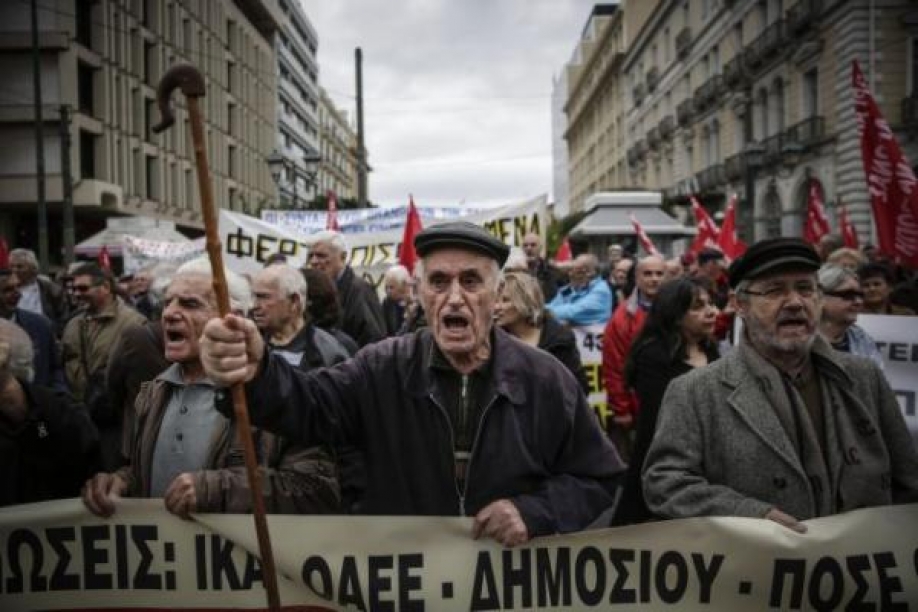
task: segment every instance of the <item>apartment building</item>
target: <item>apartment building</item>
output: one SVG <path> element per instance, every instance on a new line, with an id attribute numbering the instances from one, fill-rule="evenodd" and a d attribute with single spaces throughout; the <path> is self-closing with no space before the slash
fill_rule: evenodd
<path id="1" fill-rule="evenodd" d="M 93 2 L 41 0 L 38 12 L 46 182 L 52 260 L 59 260 L 64 170 L 69 162 L 78 241 L 105 227 L 105 216 L 134 215 L 171 220 L 183 227 L 202 228 L 202 222 L 188 114 L 179 91 L 174 95 L 176 125 L 159 135 L 150 129 L 161 119 L 155 101 L 157 82 L 171 65 L 185 61 L 198 67 L 205 77 L 206 95 L 201 101 L 215 200 L 220 207 L 253 213 L 260 204 L 275 197 L 275 186 L 264 160 L 275 147 L 277 94 L 275 54 L 272 41 L 281 16 L 275 0 L 246 1 L 220 0 L 100 0 Z M 36 147 L 29 1 L 15 0 L 0 5 L 0 68 L 5 76 L 0 96 L 0 196 L 0 230 L 13 245 L 36 246 Z M 62 124 L 60 108 L 70 109 Z"/>
<path id="2" fill-rule="evenodd" d="M 862 167 L 851 87 L 851 62 L 857 59 L 871 84 L 879 105 L 911 160 L 916 160 L 916 38 L 918 19 L 915 3 L 904 0 L 666 0 L 658 3 L 624 52 L 616 80 L 622 92 L 606 91 L 594 104 L 610 104 L 614 109 L 605 124 L 614 126 L 615 148 L 597 159 L 604 163 L 591 173 L 600 188 L 643 187 L 662 190 L 671 204 L 684 204 L 691 193 L 716 212 L 733 193 L 740 195 L 740 230 L 747 239 L 801 234 L 808 188 L 812 180 L 818 181 L 832 216 L 836 203 L 844 202 L 864 241 L 870 239 L 871 219 L 867 189 Z M 625 16 L 638 3 L 625 1 L 620 7 Z M 571 164 L 572 182 L 577 169 Z"/>
<path id="3" fill-rule="evenodd" d="M 320 89 L 320 102 L 319 109 L 321 161 L 319 167 L 317 182 L 321 194 L 333 190 L 339 199 L 356 199 L 359 161 L 357 155 L 357 136 L 347 112 L 338 108 L 324 89 Z"/>

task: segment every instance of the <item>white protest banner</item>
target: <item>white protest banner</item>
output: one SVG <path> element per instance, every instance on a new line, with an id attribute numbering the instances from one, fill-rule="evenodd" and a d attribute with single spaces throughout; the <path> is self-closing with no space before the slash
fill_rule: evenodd
<path id="1" fill-rule="evenodd" d="M 862 510 L 808 522 L 808 533 L 798 534 L 765 519 L 710 518 L 663 522 L 541 538 L 509 550 L 488 539 L 472 540 L 470 518 L 415 517 L 269 516 L 282 605 L 288 610 L 668 610 L 907 610 L 918 603 L 918 504 Z M 115 515 L 105 520 L 91 515 L 75 499 L 0 509 L 0 609 L 9 612 L 32 610 L 227 610 L 264 609 L 265 599 L 251 517 L 243 515 L 196 515 L 186 522 L 164 511 L 161 500 L 120 500 Z"/>
<path id="2" fill-rule="evenodd" d="M 204 238 L 183 242 L 149 240 L 128 235 L 122 237 L 123 272 L 132 274 L 146 267 L 157 263 L 166 262 L 180 264 L 204 255 L 205 249 Z"/>
<path id="3" fill-rule="evenodd" d="M 219 215 L 219 231 L 225 265 L 239 274 L 254 273 L 263 268 L 269 257 L 276 254 L 284 255 L 291 266 L 300 267 L 306 264 L 309 242 L 308 237 L 274 225 L 250 216 L 221 209 Z"/>
<path id="4" fill-rule="evenodd" d="M 876 342 L 884 360 L 886 377 L 894 391 L 913 437 L 918 445 L 918 318 L 910 316 L 876 315 L 862 315 L 858 316 L 857 322 Z"/>
<path id="5" fill-rule="evenodd" d="M 408 205 L 403 206 L 354 209 L 338 209 L 337 214 L 338 224 L 341 232 L 347 234 L 370 232 L 384 232 L 402 228 L 407 214 Z M 276 226 L 283 227 L 300 234 L 307 234 L 326 229 L 327 211 L 279 210 L 262 210 L 261 219 Z M 439 207 L 417 206 L 424 227 L 440 221 L 458 219 L 487 210 L 483 208 L 460 206 L 443 206 Z"/>
<path id="6" fill-rule="evenodd" d="M 586 374 L 589 385 L 587 400 L 599 417 L 601 425 L 606 432 L 610 430 L 608 421 L 612 415 L 607 409 L 607 399 L 602 372 L 602 343 L 605 324 L 596 324 L 588 326 L 572 327 L 582 363 Z"/>

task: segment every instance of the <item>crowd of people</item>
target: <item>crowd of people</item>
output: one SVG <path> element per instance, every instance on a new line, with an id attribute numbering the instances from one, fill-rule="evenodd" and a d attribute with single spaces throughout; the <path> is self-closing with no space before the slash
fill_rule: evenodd
<path id="1" fill-rule="evenodd" d="M 331 230 L 317 235 L 303 270 L 277 256 L 250 278 L 226 272 L 233 314 L 218 318 L 209 262 L 203 259 L 172 267 L 161 264 L 118 279 L 94 263 L 75 264 L 58 283 L 41 274 L 33 252 L 15 248 L 0 283 L 0 506 L 80 495 L 89 511 L 110 517 L 120 496 L 163 498 L 166 510 L 185 518 L 196 512 L 249 512 L 253 508 L 227 386 L 245 383 L 266 508 L 273 513 L 349 513 L 383 515 L 460 515 L 473 517 L 473 535 L 517 546 L 534 537 L 595 527 L 699 516 L 763 517 L 803 532 L 803 521 L 860 507 L 918 501 L 918 453 L 886 378 L 877 345 L 856 322 L 859 313 L 915 315 L 918 277 L 867 252 L 780 238 L 760 241 L 732 263 L 716 248 L 668 259 L 657 255 L 636 258 L 614 244 L 601 264 L 595 254 L 583 253 L 564 266 L 547 261 L 539 235 L 527 235 L 516 252 L 469 222 L 449 222 L 423 230 L 414 241 L 420 260 L 413 272 L 396 265 L 383 277 L 384 299 L 348 265 L 345 237 Z M 572 326 L 603 326 L 602 377 L 612 418 L 603 425 L 586 400 L 589 387 Z"/>

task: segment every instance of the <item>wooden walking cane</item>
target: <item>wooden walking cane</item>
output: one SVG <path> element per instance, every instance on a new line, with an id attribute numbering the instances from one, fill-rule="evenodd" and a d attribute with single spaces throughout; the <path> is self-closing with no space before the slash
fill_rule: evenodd
<path id="1" fill-rule="evenodd" d="M 161 122 L 152 128 L 157 133 L 165 130 L 174 123 L 174 117 L 170 104 L 171 95 L 174 89 L 180 88 L 187 100 L 206 237 L 206 246 L 212 269 L 213 285 L 221 318 L 229 313 L 229 298 L 223 263 L 221 242 L 219 237 L 217 212 L 214 202 L 205 145 L 202 117 L 197 100 L 205 95 L 203 75 L 191 64 L 178 64 L 169 69 L 162 78 L 157 89 L 157 101 L 162 118 Z M 273 612 L 281 610 L 275 567 L 263 499 L 261 495 L 262 491 L 243 384 L 239 383 L 231 387 L 232 397 L 239 436 L 243 445 L 246 470 L 252 497 L 255 525 L 261 561 L 263 580 L 267 592 L 268 608 Z"/>

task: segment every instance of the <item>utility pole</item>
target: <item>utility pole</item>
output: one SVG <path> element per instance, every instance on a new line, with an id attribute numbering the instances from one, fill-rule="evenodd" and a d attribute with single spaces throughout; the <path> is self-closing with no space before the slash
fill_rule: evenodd
<path id="1" fill-rule="evenodd" d="M 37 0 L 31 0 L 31 31 L 34 89 L 34 112 L 36 159 L 38 242 L 39 260 L 40 268 L 43 272 L 47 272 L 49 263 L 47 204 L 45 200 L 45 177 L 41 85 L 41 57 L 39 48 L 38 31 Z"/>
<path id="2" fill-rule="evenodd" d="M 367 206 L 367 168 L 365 142 L 364 138 L 363 107 L 362 66 L 362 50 L 358 47 L 355 51 L 356 85 L 357 125 L 357 194 L 358 206 L 362 208 Z"/>
<path id="3" fill-rule="evenodd" d="M 72 186 L 72 179 L 70 149 L 71 145 L 70 128 L 70 108 L 63 104 L 60 108 L 60 119 L 59 124 L 61 147 L 62 210 L 64 262 L 65 266 L 71 264 L 74 260 L 75 232 Z"/>

